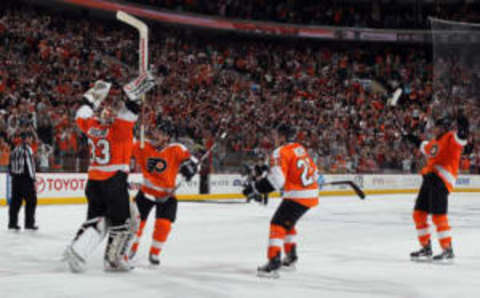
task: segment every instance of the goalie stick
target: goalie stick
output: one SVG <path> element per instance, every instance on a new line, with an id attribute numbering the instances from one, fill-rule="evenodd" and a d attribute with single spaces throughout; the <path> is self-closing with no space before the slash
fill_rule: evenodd
<path id="1" fill-rule="evenodd" d="M 139 75 L 145 74 L 148 69 L 148 62 L 149 58 L 148 49 L 148 27 L 145 23 L 133 16 L 129 14 L 122 11 L 117 11 L 116 18 L 120 21 L 125 23 L 137 29 L 139 33 Z M 140 146 L 143 150 L 144 146 L 144 111 L 145 95 L 142 95 L 141 123 L 140 126 Z"/>

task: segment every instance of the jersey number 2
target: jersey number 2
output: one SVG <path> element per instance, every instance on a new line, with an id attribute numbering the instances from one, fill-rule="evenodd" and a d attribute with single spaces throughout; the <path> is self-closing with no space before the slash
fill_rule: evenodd
<path id="1" fill-rule="evenodd" d="M 96 163 L 102 165 L 108 164 L 110 161 L 111 156 L 110 151 L 110 145 L 108 141 L 104 139 L 101 139 L 96 142 L 96 144 L 90 139 L 88 139 L 88 143 L 90 148 L 90 162 L 92 163 Z M 98 156 L 97 154 L 97 147 L 99 151 L 99 152 Z"/>
<path id="2" fill-rule="evenodd" d="M 306 158 L 298 159 L 297 162 L 297 167 L 298 169 L 302 169 L 301 178 L 302 185 L 305 187 L 312 185 L 315 181 L 314 168 L 313 170 L 310 166 L 309 159 L 307 156 Z"/>

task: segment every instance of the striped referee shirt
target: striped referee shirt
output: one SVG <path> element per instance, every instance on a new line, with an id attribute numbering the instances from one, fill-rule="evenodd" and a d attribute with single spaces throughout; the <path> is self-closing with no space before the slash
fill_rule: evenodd
<path id="1" fill-rule="evenodd" d="M 31 147 L 27 144 L 20 144 L 15 147 L 15 149 L 10 153 L 9 171 L 12 176 L 24 176 L 29 177 L 34 180 L 35 178 L 35 164 L 33 156 L 33 151 Z"/>

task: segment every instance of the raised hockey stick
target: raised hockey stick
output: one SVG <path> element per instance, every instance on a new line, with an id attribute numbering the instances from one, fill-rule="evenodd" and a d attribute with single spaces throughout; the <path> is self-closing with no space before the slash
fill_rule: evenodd
<path id="1" fill-rule="evenodd" d="M 216 146 L 218 143 L 218 141 L 215 141 L 213 145 L 201 156 L 197 164 L 197 165 L 201 165 L 203 161 L 207 158 Z M 181 180 L 175 187 L 171 192 L 170 195 L 176 194 L 175 193 L 182 184 L 183 184 L 184 180 Z M 225 132 L 223 132 L 220 136 L 220 141 L 222 141 L 227 137 L 227 133 Z"/>
<path id="2" fill-rule="evenodd" d="M 365 193 L 361 190 L 359 186 L 352 181 L 350 180 L 342 180 L 340 181 L 334 181 L 320 184 L 322 185 L 320 186 L 331 185 L 349 185 L 354 191 L 362 200 L 366 197 Z"/>
<path id="3" fill-rule="evenodd" d="M 392 97 L 388 99 L 387 104 L 392 107 L 397 107 L 398 101 L 400 97 L 403 93 L 403 91 L 401 88 L 397 88 L 392 95 Z M 396 114 L 393 115 L 395 115 L 394 119 L 395 125 L 400 131 L 402 135 L 406 135 L 407 133 L 403 128 Z"/>
<path id="4" fill-rule="evenodd" d="M 122 11 L 117 11 L 116 16 L 118 20 L 127 24 L 137 29 L 139 33 L 139 75 L 146 73 L 148 69 L 149 52 L 148 51 L 148 27 L 145 23 L 133 16 L 129 14 Z M 142 95 L 141 123 L 140 126 L 140 148 L 144 148 L 144 111 L 145 95 Z"/>

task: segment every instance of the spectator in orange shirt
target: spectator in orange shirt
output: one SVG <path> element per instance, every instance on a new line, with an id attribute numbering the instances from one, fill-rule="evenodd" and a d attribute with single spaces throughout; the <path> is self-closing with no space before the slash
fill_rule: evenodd
<path id="1" fill-rule="evenodd" d="M 10 151 L 10 147 L 6 141 L 2 138 L 0 138 L 0 171 L 5 171 L 8 167 Z"/>

